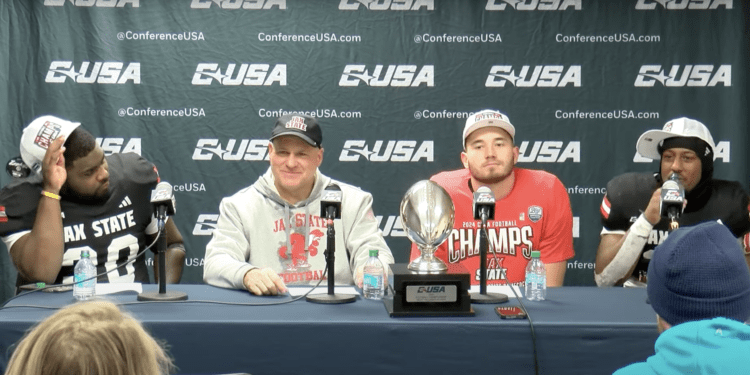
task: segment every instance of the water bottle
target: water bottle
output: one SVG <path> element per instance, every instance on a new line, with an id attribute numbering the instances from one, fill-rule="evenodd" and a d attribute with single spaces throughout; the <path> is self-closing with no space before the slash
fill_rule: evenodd
<path id="1" fill-rule="evenodd" d="M 79 282 L 96 276 L 96 268 L 91 261 L 89 251 L 87 250 L 81 250 L 81 258 L 77 263 L 74 269 L 74 279 L 73 294 L 76 299 L 80 301 L 83 301 L 91 299 L 95 296 L 96 278 L 83 282 Z"/>
<path id="2" fill-rule="evenodd" d="M 378 300 L 383 298 L 384 292 L 384 267 L 378 257 L 379 251 L 377 250 L 370 250 L 368 259 L 364 266 L 363 295 L 365 298 Z"/>
<path id="3" fill-rule="evenodd" d="M 546 299 L 546 270 L 544 265 L 540 258 L 540 251 L 532 251 L 531 255 L 532 257 L 526 268 L 525 291 L 525 298 L 531 301 L 540 301 Z"/>

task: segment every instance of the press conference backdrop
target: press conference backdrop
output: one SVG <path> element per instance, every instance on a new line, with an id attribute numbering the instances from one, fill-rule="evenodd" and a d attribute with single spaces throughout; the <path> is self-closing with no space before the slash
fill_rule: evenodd
<path id="1" fill-rule="evenodd" d="M 255 181 L 268 167 L 267 139 L 276 116 L 297 111 L 317 117 L 323 129 L 325 153 L 321 171 L 372 192 L 379 225 L 398 262 L 407 262 L 409 246 L 398 215 L 399 203 L 408 186 L 441 170 L 460 168 L 461 134 L 466 116 L 483 108 L 504 110 L 516 127 L 521 167 L 547 170 L 558 176 L 568 189 L 573 209 L 575 257 L 568 262 L 566 285 L 593 285 L 593 268 L 600 230 L 599 207 L 608 179 L 626 171 L 657 171 L 658 165 L 635 154 L 635 141 L 644 130 L 661 127 L 668 119 L 684 116 L 697 118 L 709 126 L 717 143 L 715 176 L 748 184 L 748 40 L 747 5 L 735 0 L 484 0 L 480 1 L 414 0 L 7 0 L 0 3 L 0 120 L 0 161 L 19 155 L 18 144 L 23 127 L 37 115 L 52 114 L 81 123 L 95 135 L 106 153 L 137 152 L 158 165 L 162 178 L 173 185 L 177 201 L 176 223 L 186 240 L 187 254 L 183 283 L 202 283 L 204 251 L 217 220 L 219 201 Z M 1 252 L 2 300 L 11 296 L 15 272 L 6 251 Z M 3 186 L 12 178 L 3 173 L 0 180 Z"/>

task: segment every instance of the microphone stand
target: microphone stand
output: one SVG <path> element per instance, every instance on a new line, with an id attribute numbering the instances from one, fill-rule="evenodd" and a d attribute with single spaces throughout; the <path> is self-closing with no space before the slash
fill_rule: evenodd
<path id="1" fill-rule="evenodd" d="M 472 293 L 471 296 L 471 303 L 485 304 L 502 303 L 508 301 L 508 296 L 500 293 L 487 293 L 487 268 L 486 261 L 489 243 L 487 233 L 487 213 L 485 209 L 483 209 L 481 215 L 481 219 L 480 240 L 479 244 L 480 250 L 480 294 Z M 511 288 L 514 286 L 508 284 Z"/>
<path id="2" fill-rule="evenodd" d="M 157 240 L 157 253 L 159 264 L 159 288 L 158 292 L 145 292 L 138 294 L 137 299 L 139 301 L 174 301 L 187 300 L 188 298 L 186 293 L 178 291 L 166 291 L 166 255 L 167 243 L 164 225 L 165 220 L 160 217 L 159 220 L 159 236 Z"/>
<path id="3" fill-rule="evenodd" d="M 335 207 L 328 207 L 327 214 L 327 247 L 325 252 L 328 283 L 328 290 L 327 294 L 312 294 L 307 296 L 306 299 L 308 302 L 324 304 L 340 304 L 354 302 L 356 298 L 356 295 L 346 294 L 338 294 L 334 293 L 335 281 L 335 231 L 333 223 Z"/>

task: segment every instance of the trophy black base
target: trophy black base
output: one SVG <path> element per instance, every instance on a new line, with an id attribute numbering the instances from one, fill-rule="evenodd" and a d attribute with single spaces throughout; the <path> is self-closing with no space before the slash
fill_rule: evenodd
<path id="1" fill-rule="evenodd" d="M 146 292 L 138 294 L 137 299 L 139 301 L 176 301 L 187 300 L 188 298 L 187 294 L 183 292 L 177 291 L 168 291 L 164 293 L 154 292 Z"/>
<path id="2" fill-rule="evenodd" d="M 392 278 L 391 282 L 394 292 L 393 299 L 384 299 L 384 304 L 391 317 L 430 316 L 474 316 L 475 313 L 471 306 L 471 301 L 469 293 L 470 279 L 468 272 L 450 271 L 439 273 L 419 273 L 409 270 L 406 263 L 398 263 L 390 265 Z"/>
<path id="3" fill-rule="evenodd" d="M 306 301 L 314 303 L 325 304 L 340 304 L 353 302 L 357 299 L 357 295 L 345 294 L 335 294 L 321 294 L 309 295 L 306 297 Z"/>
<path id="4" fill-rule="evenodd" d="M 470 298 L 472 303 L 483 304 L 494 304 L 508 302 L 509 299 L 507 295 L 499 293 L 489 293 L 483 294 L 477 293 L 473 293 Z"/>

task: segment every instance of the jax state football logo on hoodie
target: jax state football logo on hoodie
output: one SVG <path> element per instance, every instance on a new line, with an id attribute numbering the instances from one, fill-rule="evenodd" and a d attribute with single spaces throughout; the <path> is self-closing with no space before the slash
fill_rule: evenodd
<path id="1" fill-rule="evenodd" d="M 309 232 L 310 240 L 307 246 L 304 235 L 296 232 L 291 234 L 290 239 L 291 250 L 285 244 L 279 248 L 278 253 L 283 262 L 286 266 L 286 271 L 291 272 L 309 269 L 308 256 L 315 256 L 318 252 L 319 241 L 325 234 L 320 230 L 316 229 Z"/>

